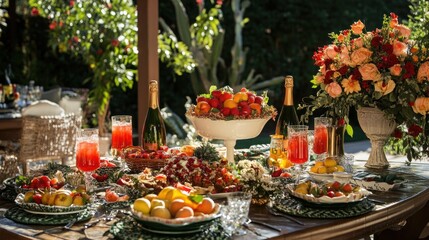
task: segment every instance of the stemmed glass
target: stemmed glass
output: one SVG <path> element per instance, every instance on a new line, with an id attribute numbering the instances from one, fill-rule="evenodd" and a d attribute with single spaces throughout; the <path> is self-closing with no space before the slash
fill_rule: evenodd
<path id="1" fill-rule="evenodd" d="M 308 161 L 308 126 L 304 125 L 288 125 L 288 159 L 294 164 L 297 169 L 297 175 L 296 184 L 300 183 L 299 182 L 302 169 L 302 165 Z"/>
<path id="2" fill-rule="evenodd" d="M 313 152 L 317 155 L 316 160 L 321 160 L 326 153 L 327 151 L 328 136 L 328 132 L 327 127 L 331 126 L 332 124 L 332 119 L 327 117 L 316 117 L 314 120 L 314 134 L 313 149 L 312 147 Z"/>
<path id="3" fill-rule="evenodd" d="M 76 165 L 78 169 L 84 173 L 85 177 L 85 183 L 87 193 L 91 193 L 94 187 L 91 174 L 100 167 L 99 141 L 99 136 L 98 129 L 92 128 L 82 129 L 77 133 L 76 144 Z"/>
<path id="4" fill-rule="evenodd" d="M 132 140 L 132 116 L 128 115 L 114 115 L 116 116 L 112 116 L 112 139 L 111 152 L 113 156 L 117 157 L 121 156 L 123 147 L 124 148 L 133 145 Z"/>

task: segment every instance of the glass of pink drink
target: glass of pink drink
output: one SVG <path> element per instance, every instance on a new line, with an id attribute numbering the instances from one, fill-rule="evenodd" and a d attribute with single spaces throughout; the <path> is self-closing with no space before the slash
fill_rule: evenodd
<path id="1" fill-rule="evenodd" d="M 288 159 L 293 163 L 294 163 L 297 168 L 297 176 L 296 183 L 299 184 L 300 175 L 302 171 L 302 165 L 308 161 L 309 152 L 308 149 L 308 126 L 304 125 L 288 125 Z"/>
<path id="2" fill-rule="evenodd" d="M 326 154 L 327 150 L 328 136 L 328 132 L 327 127 L 331 126 L 332 122 L 332 118 L 322 117 L 316 117 L 314 120 L 314 132 L 313 151 L 317 156 L 316 160 L 320 160 L 322 158 L 323 154 Z"/>
<path id="3" fill-rule="evenodd" d="M 88 129 L 82 129 L 77 133 L 76 144 L 76 166 L 79 170 L 83 172 L 85 176 L 85 183 L 87 192 L 92 192 L 93 188 L 91 173 L 96 170 L 100 167 L 99 141 L 98 129 L 90 128 Z"/>
<path id="4" fill-rule="evenodd" d="M 132 116 L 128 115 L 114 115 L 116 116 L 112 116 L 112 137 L 111 152 L 113 156 L 117 157 L 121 156 L 123 147 L 124 148 L 133 145 L 132 136 Z"/>

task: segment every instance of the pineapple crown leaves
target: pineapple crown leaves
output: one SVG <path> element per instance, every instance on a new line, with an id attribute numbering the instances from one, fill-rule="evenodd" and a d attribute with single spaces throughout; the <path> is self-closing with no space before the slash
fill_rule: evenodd
<path id="1" fill-rule="evenodd" d="M 199 159 L 206 160 L 210 162 L 217 161 L 219 161 L 221 158 L 218 153 L 214 146 L 207 142 L 208 143 L 203 143 L 199 146 L 195 148 L 194 152 L 194 156 L 195 156 Z"/>

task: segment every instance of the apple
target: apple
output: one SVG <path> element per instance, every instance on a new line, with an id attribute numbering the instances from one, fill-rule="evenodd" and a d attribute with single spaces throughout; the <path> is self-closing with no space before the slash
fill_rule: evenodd
<path id="1" fill-rule="evenodd" d="M 33 199 L 34 191 L 29 191 L 25 193 L 24 198 L 24 202 L 27 203 L 33 202 Z"/>
<path id="2" fill-rule="evenodd" d="M 75 195 L 73 198 L 73 200 L 72 204 L 77 206 L 81 206 L 85 205 L 85 202 L 83 197 L 81 196 L 83 195 L 77 194 L 79 195 Z"/>
<path id="3" fill-rule="evenodd" d="M 209 113 L 209 112 L 211 108 L 210 104 L 206 101 L 201 101 L 197 103 L 197 106 L 195 110 L 197 112 L 200 114 L 205 114 Z M 198 112 L 197 110 L 198 108 Z"/>
<path id="4" fill-rule="evenodd" d="M 262 104 L 264 100 L 263 97 L 259 96 L 257 96 L 256 95 L 255 100 L 254 102 L 260 104 Z"/>
<path id="5" fill-rule="evenodd" d="M 55 192 L 53 193 L 51 193 L 49 197 L 48 204 L 48 205 L 52 206 L 55 205 L 55 201 L 57 196 L 57 193 Z"/>
<path id="6" fill-rule="evenodd" d="M 226 117 L 230 115 L 231 111 L 231 109 L 229 108 L 223 108 L 221 111 L 222 114 Z"/>
<path id="7" fill-rule="evenodd" d="M 228 92 L 224 92 L 224 94 L 223 92 L 219 98 L 221 102 L 224 102 L 228 99 L 233 99 L 233 94 Z"/>
<path id="8" fill-rule="evenodd" d="M 73 202 L 73 197 L 71 195 L 63 193 L 59 193 L 56 197 L 55 200 L 55 204 L 56 206 L 60 206 L 69 207 Z"/>
<path id="9" fill-rule="evenodd" d="M 246 94 L 248 94 L 248 98 L 247 102 L 250 104 L 255 102 L 255 95 L 253 93 L 249 92 Z"/>
<path id="10" fill-rule="evenodd" d="M 239 114 L 239 112 L 238 108 L 232 108 L 230 111 L 231 115 L 236 116 L 240 115 Z"/>
<path id="11" fill-rule="evenodd" d="M 42 204 L 47 205 L 49 205 L 49 201 L 51 194 L 50 192 L 45 192 L 42 196 Z"/>
<path id="12" fill-rule="evenodd" d="M 215 98 L 210 99 L 209 102 L 210 106 L 214 108 L 219 108 L 217 107 L 221 104 L 220 103 L 219 99 L 214 97 Z"/>
<path id="13" fill-rule="evenodd" d="M 42 195 L 39 193 L 37 193 L 33 195 L 33 201 L 38 204 L 41 204 L 42 202 Z"/>
<path id="14" fill-rule="evenodd" d="M 219 90 L 214 90 L 213 92 L 212 90 L 212 94 L 211 92 L 212 96 L 214 96 L 215 98 L 219 98 L 222 94 L 223 93 Z"/>

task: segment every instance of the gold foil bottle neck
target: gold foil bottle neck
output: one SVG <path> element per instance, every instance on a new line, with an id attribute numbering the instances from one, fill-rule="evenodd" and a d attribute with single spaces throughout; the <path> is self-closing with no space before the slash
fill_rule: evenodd
<path id="1" fill-rule="evenodd" d="M 149 107 L 153 109 L 159 108 L 158 107 L 158 82 L 155 80 L 151 80 L 149 83 Z"/>
<path id="2" fill-rule="evenodd" d="M 285 88 L 293 88 L 294 84 L 293 81 L 293 77 L 289 75 L 285 77 Z"/>

